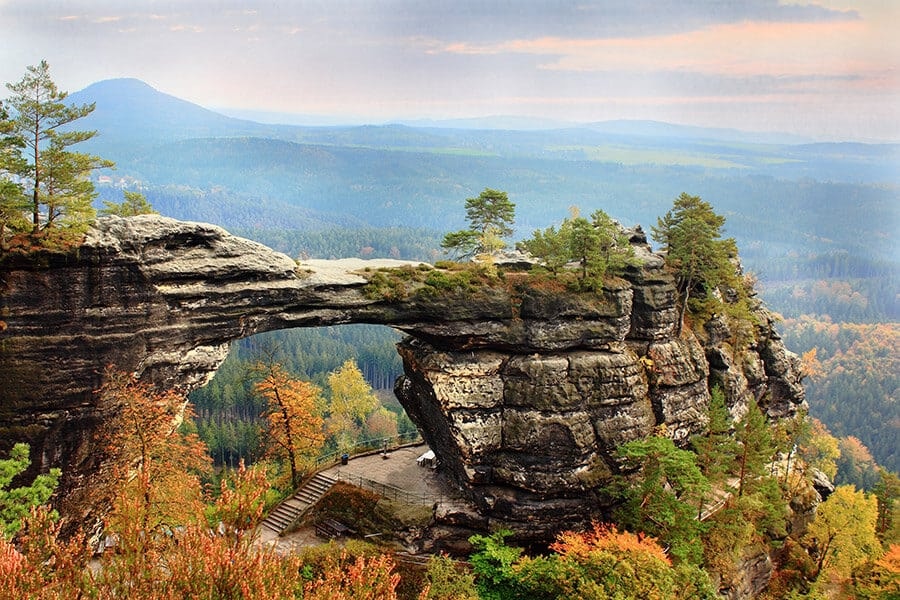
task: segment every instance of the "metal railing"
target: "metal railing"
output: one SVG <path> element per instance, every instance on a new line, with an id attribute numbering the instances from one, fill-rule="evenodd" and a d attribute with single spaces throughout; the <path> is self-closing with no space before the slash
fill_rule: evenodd
<path id="1" fill-rule="evenodd" d="M 339 480 L 374 492 L 384 498 L 403 502 L 407 504 L 426 505 L 430 505 L 436 502 L 440 502 L 444 499 L 442 495 L 436 495 L 420 494 L 408 491 L 392 485 L 382 483 L 356 475 L 347 473 L 339 470 L 337 475 Z"/>
<path id="2" fill-rule="evenodd" d="M 424 442 L 419 432 L 409 432 L 386 438 L 375 438 L 358 441 L 352 448 L 345 450 L 339 450 L 316 457 L 314 462 L 316 471 L 338 464 L 341 460 L 342 456 L 346 454 L 349 458 L 368 454 L 380 451 L 392 451 L 404 446 L 418 444 Z"/>

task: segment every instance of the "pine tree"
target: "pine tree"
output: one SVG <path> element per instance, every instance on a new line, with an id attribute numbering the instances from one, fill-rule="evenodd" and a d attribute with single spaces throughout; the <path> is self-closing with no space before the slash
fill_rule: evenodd
<path id="1" fill-rule="evenodd" d="M 882 541 L 897 543 L 900 539 L 897 535 L 897 527 L 896 514 L 900 497 L 900 477 L 896 474 L 881 468 L 879 472 L 880 480 L 872 490 L 878 502 L 878 512 L 877 533 Z"/>
<path id="2" fill-rule="evenodd" d="M 618 448 L 617 455 L 622 461 L 622 468 L 634 476 L 618 476 L 610 490 L 624 501 L 615 512 L 617 521 L 628 528 L 653 535 L 671 546 L 671 554 L 682 561 L 698 564 L 702 553 L 699 536 L 703 526 L 697 518 L 697 507 L 710 489 L 709 483 L 697 466 L 695 453 L 678 449 L 670 438 L 659 436 L 651 437 L 626 443 Z"/>
<path id="3" fill-rule="evenodd" d="M 571 207 L 571 217 L 564 220 L 557 231 L 554 225 L 544 230 L 536 230 L 530 239 L 519 242 L 518 247 L 541 261 L 543 266 L 556 276 L 567 263 L 576 262 L 579 266 L 578 289 L 601 291 L 606 274 L 620 274 L 630 265 L 634 263 L 634 250 L 616 222 L 601 210 L 594 211 L 590 220 L 580 216 L 578 207 Z"/>
<path id="4" fill-rule="evenodd" d="M 27 230 L 28 222 L 24 215 L 29 206 L 23 190 L 17 180 L 18 174 L 22 172 L 26 164 L 21 155 L 22 142 L 20 138 L 14 135 L 15 123 L 9 120 L 9 115 L 5 106 L 0 102 L 0 250 L 6 250 L 6 239 L 9 234 Z"/>
<path id="5" fill-rule="evenodd" d="M 657 225 L 652 228 L 652 238 L 661 244 L 666 254 L 666 263 L 674 270 L 680 299 L 679 332 L 683 326 L 685 314 L 693 297 L 699 294 L 701 300 L 709 297 L 713 289 L 734 278 L 734 269 L 729 259 L 736 254 L 736 246 L 733 238 L 721 239 L 725 218 L 715 213 L 711 205 L 698 197 L 683 193 L 674 201 L 673 208 L 657 221 Z"/>
<path id="6" fill-rule="evenodd" d="M 594 287 L 598 281 L 602 288 L 602 280 L 605 270 L 605 265 L 601 265 L 600 260 L 599 235 L 591 222 L 581 216 L 575 216 L 563 225 L 568 229 L 570 257 L 580 265 L 580 277 L 583 287 L 588 288 Z"/>
<path id="7" fill-rule="evenodd" d="M 486 188 L 478 197 L 466 199 L 466 212 L 469 225 L 468 229 L 446 234 L 440 247 L 454 252 L 463 257 L 484 253 L 489 254 L 506 246 L 503 240 L 513 234 L 512 227 L 515 216 L 515 204 L 510 201 L 506 192 Z"/>
<path id="8" fill-rule="evenodd" d="M 771 431 L 764 415 L 755 402 L 751 400 L 748 407 L 748 412 L 735 428 L 735 438 L 738 444 L 737 464 L 738 486 L 738 497 L 743 496 L 761 478 L 767 474 L 767 470 L 773 458 L 774 448 Z"/>
<path id="9" fill-rule="evenodd" d="M 708 410 L 708 416 L 709 422 L 705 433 L 696 435 L 691 438 L 691 446 L 696 455 L 697 464 L 703 474 L 708 480 L 713 491 L 717 490 L 723 492 L 731 491 L 728 480 L 734 467 L 739 448 L 738 444 L 733 435 L 733 422 L 725 403 L 725 396 L 721 387 L 715 386 L 711 391 L 711 398 Z M 708 499 L 703 497 L 700 507 L 701 514 Z"/>
<path id="10" fill-rule="evenodd" d="M 68 125 L 90 114 L 95 108 L 94 103 L 71 107 L 64 103 L 68 93 L 59 90 L 51 78 L 49 64 L 44 60 L 36 66 L 29 66 L 25 75 L 19 82 L 6 85 L 13 95 L 7 100 L 13 111 L 13 132 L 23 144 L 28 156 L 27 161 L 20 166 L 19 175 L 28 182 L 27 190 L 31 198 L 30 205 L 32 233 L 36 235 L 43 230 L 62 227 L 75 234 L 81 234 L 95 214 L 90 204 L 96 195 L 89 176 L 92 170 L 114 166 L 111 162 L 92 155 L 70 151 L 70 147 L 94 137 L 97 132 L 72 130 Z"/>
<path id="11" fill-rule="evenodd" d="M 104 201 L 104 208 L 100 210 L 100 215 L 114 215 L 124 217 L 146 214 L 158 214 L 147 200 L 144 194 L 125 190 L 123 193 L 124 197 L 123 202 L 117 204 L 108 201 Z"/>
<path id="12" fill-rule="evenodd" d="M 24 443 L 17 443 L 12 448 L 8 458 L 0 460 L 0 542 L 6 537 L 10 537 L 18 531 L 24 519 L 32 507 L 42 505 L 47 502 L 56 488 L 61 473 L 59 469 L 51 469 L 48 473 L 39 475 L 27 486 L 21 486 L 9 489 L 12 480 L 27 469 L 30 464 L 29 455 L 29 445 Z"/>
<path id="13" fill-rule="evenodd" d="M 600 255 L 604 273 L 620 274 L 628 267 L 635 264 L 634 251 L 627 236 L 623 233 L 619 224 L 615 221 L 604 211 L 598 209 L 591 214 L 591 222 L 597 234 L 598 251 Z"/>

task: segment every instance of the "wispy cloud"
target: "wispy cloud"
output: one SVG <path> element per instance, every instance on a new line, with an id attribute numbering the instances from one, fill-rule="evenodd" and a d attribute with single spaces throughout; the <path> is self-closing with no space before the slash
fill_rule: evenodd
<path id="1" fill-rule="evenodd" d="M 187 32 L 200 33 L 204 32 L 204 27 L 197 25 L 180 24 L 176 24 L 169 27 L 169 31 L 176 32 Z"/>
<path id="2" fill-rule="evenodd" d="M 363 114 L 386 117 L 521 114 L 591 120 L 628 117 L 679 120 L 703 124 L 706 116 L 725 126 L 748 126 L 752 114 L 765 123 L 812 123 L 818 117 L 827 127 L 884 120 L 886 131 L 900 131 L 900 3 L 889 0 L 448 0 L 371 0 L 343 2 L 273 0 L 0 0 L 0 18 L 10 51 L 0 55 L 0 78 L 12 82 L 35 55 L 48 57 L 68 90 L 111 76 L 136 76 L 163 90 L 203 104 L 275 110 Z"/>
<path id="3" fill-rule="evenodd" d="M 458 0 L 454 2 L 419 3 L 425 6 L 411 7 L 395 25 L 406 33 L 428 33 L 447 40 L 477 44 L 491 44 L 508 40 L 547 37 L 581 39 L 650 37 L 674 33 L 699 30 L 710 26 L 748 22 L 773 23 L 811 23 L 855 21 L 862 19 L 859 11 L 832 9 L 819 3 L 791 4 L 773 0 L 747 0 L 733 1 L 711 0 L 631 0 L 627 2 L 592 0 L 577 2 L 561 2 L 553 0 L 536 0 L 514 3 L 473 0 Z"/>
<path id="4" fill-rule="evenodd" d="M 870 53 L 848 54 L 846 45 L 837 42 L 847 42 L 863 33 L 864 28 L 858 21 L 844 22 L 798 23 L 768 23 L 752 22 L 712 26 L 696 31 L 651 37 L 578 39 L 551 37 L 512 40 L 494 44 L 451 43 L 443 47 L 444 52 L 471 55 L 494 55 L 504 53 L 528 54 L 547 57 L 539 66 L 544 69 L 567 71 L 621 71 L 674 70 L 724 74 L 732 76 L 826 74 L 855 73 L 882 69 L 885 65 Z M 831 44 L 822 44 L 823 39 L 829 40 Z"/>

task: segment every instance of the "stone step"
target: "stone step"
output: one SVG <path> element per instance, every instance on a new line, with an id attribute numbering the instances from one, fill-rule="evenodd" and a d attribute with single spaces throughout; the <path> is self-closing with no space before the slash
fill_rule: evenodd
<path id="1" fill-rule="evenodd" d="M 276 517 L 277 518 L 268 518 L 263 521 L 263 524 L 274 531 L 280 533 L 286 529 L 293 521 L 293 519 Z"/>
<path id="2" fill-rule="evenodd" d="M 267 515 L 262 524 L 269 529 L 281 534 L 293 523 L 310 507 L 320 500 L 335 483 L 335 479 L 321 473 L 312 478 L 293 495 L 284 501 Z"/>
<path id="3" fill-rule="evenodd" d="M 324 492 L 318 492 L 309 490 L 305 490 L 300 492 L 293 497 L 294 499 L 306 504 L 313 504 L 324 496 Z"/>
<path id="4" fill-rule="evenodd" d="M 316 485 L 306 485 L 292 497 L 297 498 L 301 499 L 305 496 L 324 496 L 327 491 L 329 490 L 330 486 Z"/>
<path id="5" fill-rule="evenodd" d="M 303 510 L 309 505 L 302 505 L 304 506 L 292 507 L 286 507 L 277 509 L 273 511 L 269 514 L 277 518 L 291 518 L 303 512 Z"/>

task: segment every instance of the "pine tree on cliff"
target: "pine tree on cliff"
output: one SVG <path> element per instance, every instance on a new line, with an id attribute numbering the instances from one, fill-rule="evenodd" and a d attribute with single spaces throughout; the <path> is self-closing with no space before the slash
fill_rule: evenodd
<path id="1" fill-rule="evenodd" d="M 159 214 L 147 200 L 144 194 L 125 190 L 123 193 L 125 199 L 120 203 L 115 203 L 108 201 L 103 202 L 104 206 L 100 211 L 100 216 L 113 215 L 123 217 L 127 217 L 146 214 Z"/>
<path id="2" fill-rule="evenodd" d="M 45 60 L 36 66 L 29 66 L 25 75 L 19 82 L 6 85 L 12 94 L 7 101 L 13 112 L 13 133 L 23 144 L 28 158 L 17 173 L 26 182 L 26 192 L 31 198 L 28 209 L 31 214 L 32 236 L 52 228 L 69 230 L 80 234 L 95 215 L 91 203 L 96 195 L 89 176 L 94 169 L 112 167 L 113 163 L 96 156 L 69 150 L 75 144 L 91 139 L 98 132 L 69 129 L 68 125 L 90 114 L 95 108 L 93 104 L 70 106 L 65 103 L 67 93 L 59 90 L 51 78 L 49 65 Z"/>
<path id="3" fill-rule="evenodd" d="M 26 164 L 21 154 L 22 143 L 21 139 L 14 135 L 15 125 L 10 119 L 6 107 L 0 102 L 0 250 L 5 249 L 7 234 L 27 230 L 28 222 L 24 215 L 29 206 L 20 185 L 16 180 L 18 175 Z"/>
<path id="4" fill-rule="evenodd" d="M 682 193 L 674 202 L 673 206 L 652 228 L 652 238 L 661 244 L 666 254 L 666 263 L 674 270 L 679 297 L 679 311 L 678 334 L 683 327 L 685 314 L 692 299 L 707 300 L 715 288 L 734 279 L 735 270 L 729 259 L 736 254 L 736 246 L 733 238 L 722 239 L 722 229 L 726 218 L 715 213 L 711 205 L 698 197 Z"/>
<path id="5" fill-rule="evenodd" d="M 466 199 L 466 210 L 469 229 L 449 233 L 445 235 L 440 247 L 455 252 L 462 257 L 485 253 L 490 253 L 505 247 L 503 239 L 513 234 L 512 226 L 515 218 L 515 204 L 510 201 L 506 192 L 486 188 L 478 197 Z"/>
<path id="6" fill-rule="evenodd" d="M 518 243 L 516 247 L 527 252 L 540 261 L 542 266 L 556 276 L 568 263 L 575 262 L 579 264 L 578 289 L 598 291 L 602 289 L 605 277 L 609 274 L 620 275 L 629 265 L 634 264 L 634 250 L 618 224 L 605 211 L 597 210 L 591 214 L 590 220 L 581 216 L 578 207 L 572 206 L 570 218 L 564 219 L 559 228 L 552 226 L 544 230 L 536 230 L 531 238 Z"/>

